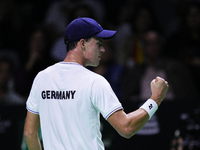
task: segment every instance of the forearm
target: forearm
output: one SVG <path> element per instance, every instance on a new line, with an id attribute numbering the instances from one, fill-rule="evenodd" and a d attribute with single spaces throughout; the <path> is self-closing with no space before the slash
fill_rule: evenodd
<path id="1" fill-rule="evenodd" d="M 130 138 L 131 137 L 139 131 L 146 123 L 149 119 L 149 115 L 148 114 L 145 110 L 140 108 L 141 109 L 138 109 L 135 111 L 128 114 L 127 115 L 127 122 L 126 126 L 128 127 L 126 127 L 129 133 Z"/>
<path id="2" fill-rule="evenodd" d="M 29 150 L 42 150 L 38 135 L 29 136 L 25 135 L 24 134 L 24 139 L 26 143 Z"/>
<path id="3" fill-rule="evenodd" d="M 135 111 L 131 112 L 132 113 L 127 114 L 122 110 L 117 111 L 111 115 L 108 119 L 109 123 L 115 128 L 120 135 L 126 138 L 130 138 L 131 137 L 141 129 L 153 115 L 156 111 L 164 98 L 167 92 L 169 85 L 168 87 L 168 82 L 163 79 L 159 77 L 156 77 L 156 79 L 152 80 L 151 84 L 151 88 L 152 94 L 151 99 L 148 99 L 140 108 Z"/>
<path id="4" fill-rule="evenodd" d="M 128 115 L 127 119 L 128 121 L 128 125 L 127 125 L 130 130 L 131 134 L 131 136 L 138 132 L 146 123 L 147 121 L 151 119 L 151 118 L 154 114 L 157 111 L 158 107 L 157 103 L 153 100 L 152 99 L 148 99 L 139 109 L 133 112 L 128 114 L 127 117 Z"/>
<path id="5" fill-rule="evenodd" d="M 159 77 L 155 78 L 157 79 L 152 80 L 151 84 L 151 88 L 152 94 L 151 98 L 146 101 L 139 109 L 133 112 L 128 114 L 127 116 L 128 116 L 126 120 L 128 120 L 127 128 L 128 128 L 130 132 L 129 136 L 131 136 L 138 132 L 146 123 L 153 115 L 157 110 L 159 105 L 160 105 L 163 100 L 165 96 L 169 86 L 168 87 L 168 82 L 163 79 Z"/>

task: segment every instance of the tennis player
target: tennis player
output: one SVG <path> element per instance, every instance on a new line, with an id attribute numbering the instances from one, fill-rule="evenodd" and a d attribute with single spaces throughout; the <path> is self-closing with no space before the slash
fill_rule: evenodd
<path id="1" fill-rule="evenodd" d="M 102 55 L 105 50 L 102 44 L 103 40 L 113 37 L 117 31 L 105 30 L 94 20 L 90 18 L 77 18 L 70 23 L 66 29 L 65 34 L 65 42 L 67 46 L 67 55 L 63 62 L 59 62 L 38 73 L 34 80 L 26 105 L 27 111 L 27 115 L 24 130 L 24 138 L 28 146 L 29 150 L 42 150 L 38 137 L 38 130 L 41 125 L 43 142 L 45 150 L 104 150 L 105 148 L 101 138 L 102 138 L 100 130 L 100 113 L 116 130 L 120 135 L 126 138 L 132 137 L 135 133 L 139 131 L 152 116 L 158 108 L 165 96 L 168 89 L 168 82 L 158 76 L 150 82 L 152 93 L 151 97 L 138 109 L 128 114 L 125 113 L 121 104 L 105 78 L 85 68 L 87 66 L 98 66 L 100 60 Z"/>

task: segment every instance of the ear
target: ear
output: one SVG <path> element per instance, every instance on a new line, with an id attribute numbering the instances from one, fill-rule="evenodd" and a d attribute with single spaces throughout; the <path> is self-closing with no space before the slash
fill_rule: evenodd
<path id="1" fill-rule="evenodd" d="M 81 39 L 79 42 L 79 43 L 81 47 L 81 49 L 85 50 L 85 41 L 86 43 L 85 39 Z"/>

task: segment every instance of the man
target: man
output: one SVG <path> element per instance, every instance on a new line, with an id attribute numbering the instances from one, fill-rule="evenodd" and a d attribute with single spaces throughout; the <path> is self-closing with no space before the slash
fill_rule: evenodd
<path id="1" fill-rule="evenodd" d="M 117 31 L 105 30 L 94 20 L 90 18 L 77 18 L 68 25 L 65 34 L 65 42 L 67 46 L 68 53 L 64 61 L 49 67 L 37 75 L 33 83 L 32 88 L 27 103 L 27 116 L 24 131 L 24 138 L 30 150 L 40 150 L 41 146 L 37 135 L 40 124 L 41 125 L 44 147 L 47 150 L 98 150 L 103 150 L 104 146 L 101 137 L 99 116 L 100 112 L 104 118 L 113 126 L 120 135 L 126 138 L 129 138 L 142 128 L 155 112 L 165 96 L 168 88 L 168 83 L 162 78 L 158 77 L 151 82 L 152 96 L 143 106 L 137 110 L 128 114 L 124 113 L 122 106 L 107 81 L 101 76 L 84 68 L 87 66 L 98 66 L 102 54 L 105 50 L 102 45 L 103 39 L 107 39 L 113 37 Z"/>

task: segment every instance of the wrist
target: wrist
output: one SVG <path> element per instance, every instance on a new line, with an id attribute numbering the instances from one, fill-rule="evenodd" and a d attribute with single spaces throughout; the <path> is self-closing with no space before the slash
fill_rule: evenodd
<path id="1" fill-rule="evenodd" d="M 157 104 L 154 100 L 150 99 L 148 99 L 140 108 L 144 109 L 148 114 L 149 116 L 149 121 L 151 118 L 157 110 L 158 109 L 158 105 Z"/>
<path id="2" fill-rule="evenodd" d="M 159 107 L 160 105 L 162 101 L 163 100 L 158 100 L 160 99 L 153 96 L 151 96 L 150 99 L 154 100 Z"/>

